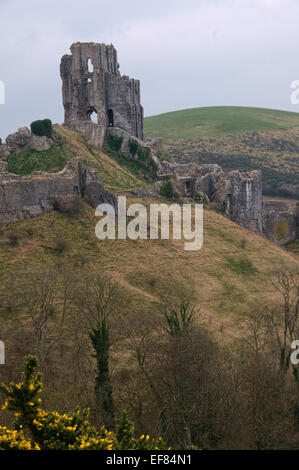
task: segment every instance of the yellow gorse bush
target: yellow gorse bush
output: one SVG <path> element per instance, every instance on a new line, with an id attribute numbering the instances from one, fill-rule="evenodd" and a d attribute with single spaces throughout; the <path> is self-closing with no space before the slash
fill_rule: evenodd
<path id="1" fill-rule="evenodd" d="M 162 439 L 155 440 L 143 435 L 138 439 L 134 439 L 134 426 L 128 419 L 125 411 L 118 424 L 117 433 L 110 432 L 102 427 L 99 431 L 88 423 L 88 410 L 83 411 L 75 410 L 69 414 L 61 414 L 55 411 L 47 411 L 40 408 L 42 401 L 40 395 L 43 386 L 41 374 L 35 373 L 38 364 L 37 357 L 29 356 L 26 361 L 23 382 L 17 384 L 12 381 L 9 385 L 1 384 L 0 391 L 6 398 L 1 410 L 8 410 L 13 412 L 16 418 L 13 431 L 4 426 L 0 426 L 0 450 L 113 450 L 126 449 L 130 450 L 145 449 L 152 450 L 157 449 L 162 450 L 169 449 Z"/>

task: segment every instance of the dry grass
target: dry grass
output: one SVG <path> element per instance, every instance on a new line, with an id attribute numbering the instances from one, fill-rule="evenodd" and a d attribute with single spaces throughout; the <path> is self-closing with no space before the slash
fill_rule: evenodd
<path id="1" fill-rule="evenodd" d="M 122 285 L 132 300 L 132 311 L 141 312 L 155 310 L 154 305 L 158 303 L 165 297 L 176 298 L 184 296 L 192 296 L 200 311 L 200 315 L 216 333 L 221 331 L 221 335 L 228 339 L 236 334 L 245 314 L 251 309 L 273 301 L 275 297 L 270 278 L 271 271 L 283 267 L 299 267 L 299 259 L 293 254 L 242 228 L 220 215 L 212 211 L 204 211 L 204 245 L 201 250 L 192 252 L 184 251 L 183 241 L 147 240 L 98 241 L 94 234 L 94 230 L 97 220 L 92 209 L 86 206 L 79 216 L 72 217 L 55 212 L 6 228 L 0 239 L 0 262 L 1 284 L 5 286 L 5 279 L 8 272 L 30 264 L 49 264 L 57 262 L 80 266 L 79 254 L 83 254 L 91 265 L 111 274 Z M 16 232 L 21 238 L 20 246 L 15 247 L 8 246 L 7 233 Z M 54 248 L 56 238 L 64 240 L 68 243 L 68 250 L 58 255 Z M 30 227 L 33 233 L 26 237 L 26 230 Z M 150 201 L 138 200 L 147 205 Z M 128 198 L 128 203 L 138 201 Z"/>

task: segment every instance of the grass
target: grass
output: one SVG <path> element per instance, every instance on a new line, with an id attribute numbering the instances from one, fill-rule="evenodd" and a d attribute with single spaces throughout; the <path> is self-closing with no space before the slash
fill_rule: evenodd
<path id="1" fill-rule="evenodd" d="M 35 171 L 57 172 L 63 169 L 68 159 L 72 157 L 72 155 L 68 154 L 64 151 L 63 145 L 57 144 L 48 150 L 46 150 L 41 152 L 33 149 L 27 149 L 17 154 L 11 155 L 8 160 L 8 172 L 24 175 L 28 175 Z"/>
<path id="2" fill-rule="evenodd" d="M 130 298 L 132 311 L 139 310 L 153 312 L 157 303 L 166 296 L 171 297 L 180 297 L 187 294 L 194 299 L 204 318 L 213 320 L 213 329 L 217 330 L 223 324 L 227 325 L 228 337 L 235 335 L 236 319 L 241 318 L 251 306 L 271 300 L 274 294 L 270 278 L 271 271 L 280 267 L 298 267 L 299 261 L 295 255 L 246 230 L 213 211 L 204 211 L 204 245 L 201 251 L 191 252 L 184 251 L 183 241 L 149 240 L 98 241 L 93 231 L 97 222 L 93 209 L 85 205 L 79 214 L 72 216 L 55 212 L 8 227 L 3 228 L 0 232 L 0 285 L 5 285 L 5 279 L 10 272 L 18 268 L 33 264 L 47 265 L 60 262 L 73 266 L 80 266 L 83 256 L 87 263 L 111 274 L 126 291 Z M 56 165 L 63 167 L 66 160 L 74 156 L 79 156 L 88 160 L 90 165 L 98 170 L 106 186 L 117 194 L 123 194 L 127 189 L 135 187 L 149 187 L 143 175 L 139 173 L 139 169 L 113 153 L 109 155 L 86 146 L 82 137 L 72 130 L 59 126 L 54 126 L 56 145 L 51 150 L 55 156 L 52 171 Z M 17 172 L 25 171 L 24 155 L 19 154 L 15 162 Z M 38 156 L 39 166 L 46 165 L 48 153 L 41 152 Z M 128 197 L 128 203 L 138 202 L 147 205 L 153 201 Z M 11 246 L 9 233 L 15 234 L 19 240 L 18 246 Z M 57 240 L 64 242 L 67 249 L 59 253 L 57 249 Z M 27 155 L 33 163 L 34 152 Z M 32 169 L 37 169 L 33 164 Z"/>
<path id="3" fill-rule="evenodd" d="M 94 234 L 94 230 L 97 220 L 92 209 L 85 205 L 79 215 L 71 216 L 55 212 L 8 227 L 4 228 L 0 237 L 0 284 L 5 286 L 5 279 L 9 272 L 31 264 L 49 265 L 57 262 L 79 267 L 83 255 L 88 265 L 96 266 L 116 279 L 130 297 L 130 309 L 134 312 L 143 311 L 154 312 L 157 304 L 165 297 L 178 298 L 187 294 L 194 299 L 201 316 L 204 320 L 212 322 L 211 327 L 216 333 L 222 324 L 226 325 L 226 339 L 232 338 L 236 333 L 238 323 L 252 306 L 261 305 L 275 298 L 270 276 L 271 271 L 283 267 L 299 267 L 299 258 L 259 236 L 246 230 L 213 211 L 204 211 L 204 244 L 201 250 L 193 252 L 184 251 L 183 241 L 149 240 L 110 240 L 98 241 Z M 8 236 L 13 231 L 20 239 L 19 246 L 10 246 Z M 55 247 L 58 239 L 66 242 L 68 249 L 59 253 Z M 128 204 L 138 202 L 147 205 L 152 201 L 142 199 L 128 198 Z M 244 247 L 244 239 L 246 243 L 246 251 Z"/>
<path id="4" fill-rule="evenodd" d="M 181 110 L 162 114 L 145 118 L 145 133 L 146 137 L 161 137 L 166 140 L 185 140 L 209 137 L 221 137 L 230 135 L 235 136 L 240 134 L 275 130 L 281 130 L 293 128 L 299 126 L 299 113 L 290 112 L 260 108 L 240 107 L 206 107 Z"/>
<path id="5" fill-rule="evenodd" d="M 119 157 L 112 152 L 108 155 L 101 151 L 87 147 L 81 135 L 63 126 L 55 125 L 53 129 L 54 146 L 49 150 L 40 152 L 30 149 L 25 150 L 9 157 L 8 170 L 13 173 L 24 175 L 30 174 L 34 171 L 39 171 L 56 172 L 62 170 L 69 159 L 76 157 L 81 157 L 86 159 L 91 167 L 96 168 L 99 172 L 107 189 L 116 191 L 139 187 L 148 187 L 149 175 L 141 169 L 136 162 L 127 161 Z"/>
<path id="6" fill-rule="evenodd" d="M 219 165 L 225 170 L 230 171 L 236 169 L 242 171 L 261 170 L 263 179 L 263 191 L 265 195 L 280 196 L 296 199 L 299 192 L 298 177 L 299 155 L 299 113 L 295 113 L 268 109 L 233 107 L 213 107 L 209 108 L 201 108 L 189 109 L 146 118 L 145 123 L 145 132 L 148 137 L 162 136 L 164 140 L 164 149 L 177 163 L 195 162 L 201 165 L 206 163 Z"/>

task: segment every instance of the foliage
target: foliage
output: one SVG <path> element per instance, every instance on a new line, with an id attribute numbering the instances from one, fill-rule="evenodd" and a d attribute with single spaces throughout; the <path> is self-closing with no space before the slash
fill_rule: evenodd
<path id="1" fill-rule="evenodd" d="M 282 239 L 288 235 L 289 229 L 288 221 L 286 220 L 279 220 L 274 223 L 274 231 L 275 235 L 279 240 Z"/>
<path id="2" fill-rule="evenodd" d="M 103 318 L 100 325 L 96 328 L 92 328 L 92 331 L 89 335 L 94 350 L 94 354 L 97 364 L 97 374 L 95 380 L 95 390 L 97 401 L 101 404 L 107 420 L 109 420 L 110 426 L 114 426 L 114 405 L 111 381 L 110 382 L 109 365 L 109 351 L 110 345 L 108 319 Z"/>
<path id="3" fill-rule="evenodd" d="M 77 410 L 69 414 L 60 414 L 56 411 L 51 412 L 40 409 L 42 401 L 40 397 L 43 385 L 41 374 L 36 374 L 35 371 L 38 364 L 36 356 L 28 356 L 26 362 L 23 382 L 17 383 L 12 382 L 8 385 L 0 384 L 0 391 L 7 397 L 2 409 L 14 412 L 16 419 L 13 431 L 4 426 L 0 426 L 0 450 L 109 450 L 128 449 L 133 450 L 138 449 L 168 449 L 166 443 L 161 439 L 155 440 L 142 436 L 138 439 L 133 438 L 134 426 L 127 418 L 126 413 L 123 414 L 119 423 L 117 435 L 102 428 L 98 431 L 88 423 L 88 410 L 81 412 Z"/>
<path id="4" fill-rule="evenodd" d="M 122 136 L 118 137 L 112 134 L 109 134 L 108 137 L 108 144 L 111 149 L 112 150 L 118 153 L 120 150 L 122 145 L 123 139 L 123 137 Z"/>
<path id="5" fill-rule="evenodd" d="M 159 158 L 160 161 L 166 161 L 170 162 L 170 163 L 174 161 L 173 157 L 167 153 L 163 151 L 159 150 L 156 153 L 158 158 Z"/>
<path id="6" fill-rule="evenodd" d="M 54 173 L 62 170 L 66 164 L 67 160 L 76 155 L 69 152 L 61 145 L 54 145 L 49 149 L 41 152 L 34 149 L 26 149 L 16 154 L 13 154 L 8 157 L 8 171 L 15 174 L 26 175 L 30 174 L 34 171 L 41 171 L 52 172 Z"/>
<path id="7" fill-rule="evenodd" d="M 49 119 L 46 119 L 42 120 L 38 120 L 31 123 L 31 130 L 34 135 L 39 136 L 45 136 L 49 138 L 53 137 L 52 136 L 52 121 Z"/>
<path id="8" fill-rule="evenodd" d="M 194 196 L 194 200 L 197 202 L 201 202 L 203 199 L 203 195 L 200 191 L 196 191 Z"/>
<path id="9" fill-rule="evenodd" d="M 139 146 L 137 141 L 136 140 L 130 139 L 128 143 L 130 154 L 134 157 L 137 153 Z"/>
<path id="10" fill-rule="evenodd" d="M 166 322 L 167 326 L 166 330 L 169 335 L 174 336 L 181 336 L 186 332 L 193 326 L 194 316 L 194 307 L 187 301 L 183 300 L 179 305 L 169 305 L 167 304 L 163 306 L 163 315 Z"/>
<path id="11" fill-rule="evenodd" d="M 229 257 L 228 260 L 228 264 L 231 270 L 237 274 L 248 275 L 252 275 L 256 274 L 257 270 L 256 269 L 250 260 L 245 257 L 235 258 Z"/>
<path id="12" fill-rule="evenodd" d="M 170 181 L 167 181 L 163 182 L 159 189 L 160 195 L 165 197 L 169 199 L 177 199 L 178 197 L 178 195 L 174 188 L 173 183 Z"/>
<path id="13" fill-rule="evenodd" d="M 145 161 L 149 159 L 150 155 L 151 152 L 149 148 L 146 148 L 139 146 L 137 152 L 137 154 L 139 161 Z"/>

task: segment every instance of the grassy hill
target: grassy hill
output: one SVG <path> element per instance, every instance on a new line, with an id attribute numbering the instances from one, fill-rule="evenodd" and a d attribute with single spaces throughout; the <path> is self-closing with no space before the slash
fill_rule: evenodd
<path id="1" fill-rule="evenodd" d="M 243 317 L 250 309 L 273 299 L 274 292 L 270 277 L 271 270 L 286 267 L 299 267 L 299 259 L 293 254 L 271 243 L 265 239 L 240 227 L 221 215 L 209 210 L 204 213 L 204 245 L 201 250 L 194 252 L 184 251 L 182 241 L 149 240 L 135 241 L 129 240 L 113 241 L 109 240 L 99 241 L 94 234 L 94 229 L 98 219 L 94 215 L 94 211 L 86 205 L 76 217 L 55 212 L 8 227 L 1 231 L 0 242 L 0 282 L 3 287 L 8 273 L 31 264 L 48 265 L 62 263 L 79 267 L 82 254 L 89 265 L 109 273 L 120 283 L 130 296 L 132 312 L 155 312 L 157 304 L 163 296 L 177 298 L 183 295 L 193 296 L 202 316 L 217 334 L 224 325 L 225 331 L 221 334 L 228 339 L 236 334 Z M 19 246 L 10 246 L 8 234 L 13 232 L 20 240 Z M 65 249 L 59 253 L 55 248 L 57 239 L 65 241 Z M 149 205 L 149 201 L 128 198 L 128 203 L 139 202 Z"/>
<path id="2" fill-rule="evenodd" d="M 113 153 L 109 156 L 100 150 L 88 147 L 84 142 L 83 137 L 79 134 L 64 126 L 53 125 L 53 139 L 55 143 L 51 149 L 41 152 L 30 149 L 25 150 L 17 154 L 11 155 L 8 159 L 8 171 L 18 174 L 25 175 L 29 174 L 35 171 L 57 172 L 63 169 L 67 161 L 75 157 L 80 157 L 84 158 L 88 161 L 90 166 L 96 168 L 100 173 L 104 183 L 107 188 L 113 191 L 138 187 L 148 187 L 148 181 L 151 181 L 151 176 L 145 169 L 141 169 L 139 165 L 133 161 L 129 161 L 122 158 Z"/>
<path id="3" fill-rule="evenodd" d="M 83 277 L 94 269 L 109 276 L 117 282 L 122 292 L 122 302 L 113 324 L 119 341 L 113 343 L 110 360 L 117 409 L 130 406 L 131 413 L 135 412 L 135 403 L 142 399 L 143 414 L 150 428 L 155 404 L 151 394 L 145 394 L 146 383 L 136 395 L 134 386 L 139 387 L 140 376 L 136 373 L 136 359 L 126 342 L 122 327 L 125 320 L 136 332 L 137 337 L 147 325 L 160 325 L 161 319 L 160 303 L 166 298 L 173 302 L 188 297 L 196 306 L 195 322 L 209 329 L 222 346 L 236 344 L 246 332 L 244 319 L 248 313 L 260 310 L 266 305 L 277 305 L 280 299 L 272 283 L 272 270 L 299 268 L 299 259 L 296 255 L 237 225 L 222 215 L 208 209 L 204 211 L 204 244 L 201 250 L 192 252 L 184 251 L 183 242 L 170 240 L 98 240 L 95 235 L 95 226 L 98 221 L 92 208 L 84 204 L 79 212 L 71 215 L 57 211 L 0 229 L 0 334 L 5 339 L 6 365 L 0 372 L 0 379 L 8 382 L 14 378 L 22 366 L 24 355 L 33 352 L 36 341 L 30 315 L 14 311 L 13 303 L 19 299 L 9 281 L 12 274 L 24 269 L 34 272 L 37 268 L 54 267 L 62 272 L 79 274 Z M 95 409 L 94 396 L 94 376 L 95 364 L 89 339 L 82 325 L 80 313 L 72 306 L 67 310 L 62 337 L 51 349 L 44 374 L 47 392 L 42 396 L 46 407 L 64 412 L 78 407 Z M 66 128 L 55 126 L 56 145 L 51 150 L 54 159 L 47 152 L 20 154 L 11 158 L 10 163 L 18 173 L 28 173 L 35 169 L 59 170 L 65 161 L 75 155 L 85 157 L 93 167 L 98 169 L 107 187 L 117 194 L 124 194 L 129 187 L 148 187 L 149 175 L 113 154 L 108 154 L 87 148 L 79 135 Z M 48 344 L 60 330 L 57 315 L 65 286 L 63 282 L 56 285 L 54 306 L 44 334 Z M 156 201 L 128 196 L 128 204 L 139 202 L 147 205 Z M 3 412 L 2 424 L 11 425 L 8 415 Z M 69 289 L 81 289 L 75 282 Z M 140 422 L 138 433 L 143 428 Z"/>
<path id="4" fill-rule="evenodd" d="M 298 170 L 299 166 L 299 114 L 290 112 L 256 108 L 228 107 L 203 108 L 189 109 L 146 118 L 145 123 L 146 137 L 155 137 L 160 136 L 165 139 L 165 150 L 172 156 L 175 161 L 182 163 L 193 161 L 200 164 L 207 163 L 216 163 L 226 170 L 238 169 L 242 171 L 249 171 L 253 169 L 262 169 L 265 195 L 299 198 Z"/>
<path id="5" fill-rule="evenodd" d="M 80 265 L 78 254 L 83 254 L 91 264 L 100 266 L 115 276 L 128 292 L 132 294 L 132 305 L 144 305 L 149 309 L 160 300 L 162 295 L 176 296 L 187 293 L 194 297 L 205 318 L 212 320 L 213 329 L 219 328 L 222 323 L 228 325 L 227 334 L 231 334 L 246 311 L 252 306 L 272 298 L 273 294 L 269 273 L 276 268 L 284 266 L 294 266 L 299 264 L 298 258 L 257 235 L 240 227 L 221 215 L 211 210 L 205 210 L 204 235 L 204 248 L 197 252 L 184 251 L 182 242 L 154 241 L 98 241 L 93 233 L 97 222 L 92 209 L 87 206 L 75 217 L 56 212 L 2 229 L 0 237 L 0 275 L 2 284 L 8 272 L 26 264 L 52 264 L 59 260 L 69 264 Z M 63 168 L 66 160 L 75 156 L 85 157 L 91 166 L 97 168 L 102 177 L 106 187 L 118 194 L 123 194 L 128 188 L 149 186 L 148 175 L 143 173 L 137 164 L 122 159 L 114 154 L 109 155 L 87 147 L 79 134 L 61 126 L 55 126 L 55 146 L 49 151 L 42 152 L 26 151 L 11 157 L 9 161 L 9 169 L 22 174 L 29 174 L 33 169 L 52 171 L 57 171 Z M 67 250 L 58 255 L 54 248 L 56 238 L 66 241 Z M 19 246 L 14 247 L 10 246 L 8 236 L 11 232 L 16 233 L 21 241 Z M 138 201 L 148 205 L 150 201 L 142 199 Z"/>
<path id="6" fill-rule="evenodd" d="M 166 140 L 187 140 L 208 137 L 222 137 L 230 135 L 234 136 L 246 133 L 291 129 L 295 127 L 299 127 L 299 113 L 260 108 L 242 107 L 231 107 L 224 106 L 220 107 L 205 107 L 188 109 L 166 113 L 145 118 L 145 131 L 146 137 L 161 137 Z"/>

